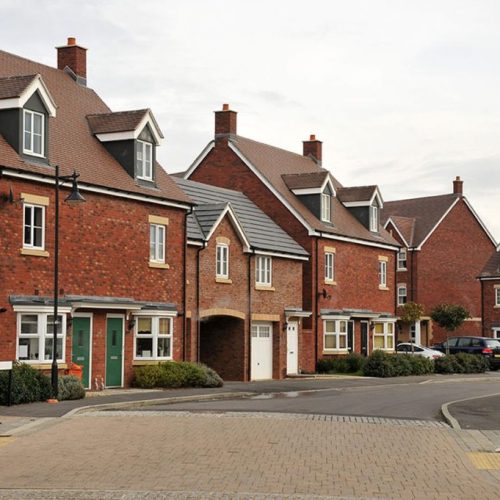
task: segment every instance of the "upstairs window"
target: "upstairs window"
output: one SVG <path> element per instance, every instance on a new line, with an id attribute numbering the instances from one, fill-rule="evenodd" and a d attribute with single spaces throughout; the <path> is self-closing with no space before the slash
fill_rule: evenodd
<path id="1" fill-rule="evenodd" d="M 379 260 L 379 287 L 382 288 L 386 288 L 387 286 L 387 262 L 385 261 Z"/>
<path id="2" fill-rule="evenodd" d="M 136 172 L 137 178 L 151 181 L 153 180 L 152 159 L 152 145 L 153 144 L 141 141 L 137 141 Z"/>
<path id="3" fill-rule="evenodd" d="M 370 231 L 374 232 L 378 232 L 379 228 L 379 210 L 377 206 L 370 206 Z"/>
<path id="4" fill-rule="evenodd" d="M 272 282 L 272 261 L 271 257 L 262 256 L 258 256 L 256 260 L 256 284 L 263 286 L 271 286 Z"/>
<path id="5" fill-rule="evenodd" d="M 165 226 L 157 224 L 150 224 L 150 262 L 161 263 L 165 263 Z"/>
<path id="6" fill-rule="evenodd" d="M 24 225 L 23 248 L 44 250 L 45 217 L 45 207 L 29 204 L 24 204 Z"/>
<path id="7" fill-rule="evenodd" d="M 328 194 L 323 193 L 322 195 L 321 193 L 321 220 L 327 222 L 331 222 L 331 196 Z"/>
<path id="8" fill-rule="evenodd" d="M 499 306 L 500 308 L 500 288 L 495 288 L 495 306 Z"/>
<path id="9" fill-rule="evenodd" d="M 217 244 L 216 251 L 216 277 L 225 279 L 229 278 L 229 248 L 227 244 Z"/>
<path id="10" fill-rule="evenodd" d="M 403 285 L 398 285 L 398 298 L 397 302 L 398 306 L 404 305 L 407 301 L 407 289 L 406 284 L 401 284 Z"/>
<path id="11" fill-rule="evenodd" d="M 407 252 L 406 248 L 401 248 L 398 253 L 397 256 L 397 270 L 406 270 L 407 268 Z"/>
<path id="12" fill-rule="evenodd" d="M 325 281 L 328 282 L 334 282 L 335 278 L 335 254 L 331 252 L 326 252 L 325 255 Z"/>
<path id="13" fill-rule="evenodd" d="M 24 110 L 23 117 L 24 117 L 23 134 L 23 152 L 30 155 L 44 157 L 44 123 L 45 117 L 43 114 L 28 110 Z"/>

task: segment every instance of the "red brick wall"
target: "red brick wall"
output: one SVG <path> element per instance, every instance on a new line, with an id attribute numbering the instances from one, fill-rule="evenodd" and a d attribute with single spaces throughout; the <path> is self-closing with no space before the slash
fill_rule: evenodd
<path id="1" fill-rule="evenodd" d="M 180 312 L 183 306 L 182 284 L 183 270 L 184 212 L 178 209 L 96 194 L 85 193 L 86 203 L 76 207 L 70 207 L 61 202 L 60 209 L 60 231 L 59 286 L 62 294 L 128 297 L 138 300 L 172 302 Z M 9 304 L 8 295 L 28 295 L 53 296 L 54 204 L 53 191 L 50 186 L 25 181 L 2 178 L 0 182 L 0 193 L 8 193 L 11 186 L 17 199 L 21 192 L 50 197 L 50 203 L 46 210 L 45 248 L 50 254 L 50 258 L 21 255 L 23 236 L 23 205 L 0 202 L 0 213 L 2 224 L 2 236 L 0 240 L 0 307 L 7 307 L 7 312 L 0 315 L 0 359 L 14 359 L 16 351 L 16 315 Z M 167 233 L 167 259 L 170 269 L 149 268 L 149 228 L 148 215 L 156 215 L 170 218 Z M 174 358 L 182 359 L 182 316 L 174 319 Z M 99 358 L 99 335 L 95 334 L 95 364 Z M 95 332 L 102 331 L 105 337 L 105 327 L 100 325 L 96 315 Z M 125 365 L 131 363 L 132 347 L 126 351 Z M 67 360 L 71 359 L 70 331 L 68 331 Z M 61 201 L 67 196 L 68 190 L 62 189 Z M 133 338 L 133 334 L 127 334 L 127 342 Z"/>

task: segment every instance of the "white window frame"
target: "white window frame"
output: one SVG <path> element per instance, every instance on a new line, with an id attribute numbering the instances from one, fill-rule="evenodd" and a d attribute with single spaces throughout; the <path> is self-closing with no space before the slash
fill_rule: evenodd
<path id="1" fill-rule="evenodd" d="M 372 205 L 370 207 L 370 231 L 373 232 L 378 232 L 379 230 L 379 210 L 378 206 Z"/>
<path id="2" fill-rule="evenodd" d="M 500 287 L 496 287 L 495 289 L 494 287 L 495 299 L 495 305 L 496 307 L 500 307 Z"/>
<path id="3" fill-rule="evenodd" d="M 381 260 L 379 260 L 378 263 L 379 286 L 379 287 L 384 288 L 388 287 L 387 286 L 387 261 Z"/>
<path id="4" fill-rule="evenodd" d="M 34 111 L 25 109 L 23 111 L 23 152 L 32 156 L 41 157 L 45 157 L 45 114 Z M 41 152 L 34 151 L 34 136 L 39 134 L 35 134 L 34 129 L 34 119 L 35 115 L 41 117 L 41 131 L 40 138 Z M 31 127 L 31 131 L 29 132 L 31 141 L 31 146 L 29 149 L 26 145 L 26 136 L 25 138 L 27 132 L 26 127 L 27 119 L 31 120 L 30 121 Z"/>
<path id="5" fill-rule="evenodd" d="M 407 303 L 407 285 L 405 284 L 399 284 L 397 288 L 397 306 L 401 306 Z M 402 299 L 404 296 L 404 302 Z M 405 293 L 400 293 L 403 291 Z"/>
<path id="6" fill-rule="evenodd" d="M 224 243 L 217 243 L 216 248 L 216 277 L 220 278 L 229 279 L 229 245 Z"/>
<path id="7" fill-rule="evenodd" d="M 492 327 L 493 334 L 493 338 L 495 339 L 499 339 L 500 341 L 500 329 L 499 327 L 495 327 L 493 329 Z"/>
<path id="8" fill-rule="evenodd" d="M 335 280 L 335 256 L 336 254 L 332 252 L 325 252 L 325 281 L 328 282 L 334 282 Z"/>
<path id="9" fill-rule="evenodd" d="M 28 249 L 45 250 L 45 206 L 29 203 L 23 203 L 23 228 L 22 233 L 23 243 L 22 247 Z M 35 210 L 40 209 L 42 213 L 42 222 L 41 231 L 42 235 L 41 240 L 41 246 L 37 246 L 33 244 L 34 238 L 34 228 Z M 30 227 L 30 233 L 31 243 L 26 243 L 25 238 L 25 229 L 27 225 Z M 26 220 L 26 208 L 31 208 L 31 218 L 28 225 Z"/>
<path id="10" fill-rule="evenodd" d="M 49 359 L 45 359 L 45 347 L 48 343 L 52 348 L 53 338 L 53 331 L 47 328 L 48 317 L 53 316 L 53 312 L 41 312 L 37 310 L 24 310 L 17 313 L 17 328 L 16 351 L 16 358 L 24 363 L 33 364 L 43 364 L 52 363 L 52 357 Z M 20 339 L 27 339 L 30 338 L 38 338 L 38 359 L 19 359 L 20 351 Z M 61 356 L 56 360 L 64 364 L 66 357 L 66 330 L 67 328 L 66 313 L 59 311 L 57 316 L 61 317 L 61 333 L 57 334 L 58 339 L 62 339 L 62 351 Z M 37 316 L 37 333 L 31 334 L 21 334 L 22 316 Z"/>
<path id="11" fill-rule="evenodd" d="M 323 352 L 348 352 L 348 318 L 338 318 L 336 319 L 324 319 L 323 324 Z M 327 337 L 333 337 L 335 340 L 335 347 L 326 347 L 327 343 Z M 340 342 L 342 336 L 345 340 L 345 348 L 340 346 Z M 333 329 L 329 328 L 333 325 Z"/>
<path id="12" fill-rule="evenodd" d="M 172 360 L 173 358 L 174 341 L 173 334 L 173 327 L 174 325 L 172 316 L 160 315 L 150 315 L 142 314 L 133 316 L 135 321 L 134 330 L 134 353 L 133 360 Z M 152 347 L 151 356 L 141 356 L 137 355 L 137 339 L 152 339 Z M 170 338 L 170 352 L 169 356 L 157 356 L 158 348 L 158 338 Z M 139 319 L 147 319 L 151 320 L 151 334 L 138 334 L 139 323 Z M 169 334 L 165 335 L 160 335 L 159 330 L 160 320 L 167 320 L 169 323 Z"/>
<path id="13" fill-rule="evenodd" d="M 153 144 L 145 141 L 137 140 L 136 155 L 136 168 L 137 178 L 140 179 L 152 181 L 153 179 Z M 139 159 L 139 151 L 142 155 L 142 159 Z M 147 157 L 149 152 L 149 158 Z M 149 172 L 147 171 L 149 167 Z"/>
<path id="14" fill-rule="evenodd" d="M 395 321 L 383 321 L 379 320 L 377 321 L 373 321 L 373 350 L 377 349 L 387 351 L 394 351 L 395 347 L 395 330 L 396 326 Z M 383 347 L 377 347 L 375 344 L 375 340 L 378 336 L 383 338 Z M 383 333 L 376 333 L 377 324 L 383 325 Z M 388 347 L 388 339 L 392 337 L 392 347 Z M 391 325 L 392 332 L 389 332 L 389 325 Z"/>
<path id="15" fill-rule="evenodd" d="M 397 258 L 397 269 L 398 271 L 407 270 L 407 250 L 406 248 L 402 248 L 398 251 Z"/>
<path id="16" fill-rule="evenodd" d="M 161 224 L 150 223 L 150 262 L 159 263 L 165 263 L 166 226 Z M 152 237 L 154 233 L 154 240 Z"/>
<path id="17" fill-rule="evenodd" d="M 331 197 L 330 195 L 326 193 L 322 193 L 321 196 L 321 220 L 327 222 L 331 222 Z"/>
<path id="18" fill-rule="evenodd" d="M 272 286 L 272 258 L 268 256 L 257 256 L 256 261 L 256 284 L 262 286 Z"/>
<path id="19" fill-rule="evenodd" d="M 255 338 L 259 337 L 262 338 L 272 338 L 272 323 L 256 322 L 251 322 L 251 336 Z"/>

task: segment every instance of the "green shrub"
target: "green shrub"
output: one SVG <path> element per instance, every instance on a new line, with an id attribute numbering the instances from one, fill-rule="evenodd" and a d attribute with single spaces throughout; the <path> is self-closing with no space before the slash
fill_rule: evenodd
<path id="1" fill-rule="evenodd" d="M 364 376 L 381 377 L 390 377 L 429 374 L 434 372 L 434 364 L 432 360 L 418 356 L 408 355 L 399 355 L 391 354 L 378 350 L 376 350 L 368 357 L 363 369 Z"/>
<path id="2" fill-rule="evenodd" d="M 47 400 L 51 395 L 51 386 L 50 379 L 40 371 L 27 364 L 21 363 L 14 363 L 13 368 L 12 391 L 12 404 L 20 404 Z M 8 381 L 9 375 L 8 371 L 0 371 L 0 404 L 5 406 L 8 402 Z"/>
<path id="3" fill-rule="evenodd" d="M 435 369 L 434 360 L 420 356 L 402 356 L 408 358 L 411 365 L 411 375 L 422 375 L 426 374 L 433 373 Z"/>
<path id="4" fill-rule="evenodd" d="M 479 355 L 475 355 L 466 353 L 460 353 L 453 355 L 448 355 L 435 359 L 435 372 L 445 374 L 462 373 L 483 373 L 489 369 L 489 363 L 487 359 Z"/>
<path id="5" fill-rule="evenodd" d="M 72 400 L 81 399 L 85 398 L 85 390 L 79 378 L 73 375 L 69 375 L 65 376 L 58 377 L 58 400 Z"/>
<path id="6" fill-rule="evenodd" d="M 223 385 L 221 377 L 212 369 L 202 364 L 186 362 L 179 362 L 167 361 L 159 364 L 140 367 L 136 368 L 134 372 L 134 379 L 133 384 L 138 387 L 145 388 L 169 388 L 192 387 L 219 387 Z"/>
<path id="7" fill-rule="evenodd" d="M 341 373 L 354 373 L 361 370 L 365 362 L 365 358 L 359 354 L 355 353 L 350 353 L 346 356 L 331 358 L 323 358 L 317 361 L 317 373 L 324 373 L 328 374 Z"/>
<path id="8" fill-rule="evenodd" d="M 322 358 L 318 360 L 317 365 L 317 372 L 320 373 L 333 373 L 337 370 L 335 368 L 337 359 L 335 358 Z"/>
<path id="9" fill-rule="evenodd" d="M 365 364 L 363 369 L 363 373 L 365 376 L 380 377 L 391 377 L 395 375 L 394 363 L 391 358 L 395 357 L 394 355 L 390 355 L 380 350 L 374 350 L 368 357 Z"/>
<path id="10" fill-rule="evenodd" d="M 362 370 L 366 361 L 365 357 L 357 353 L 351 352 L 346 358 L 345 360 L 347 364 L 348 372 L 351 373 L 358 372 Z"/>
<path id="11" fill-rule="evenodd" d="M 412 365 L 411 360 L 412 356 L 408 355 L 393 355 L 389 358 L 389 362 L 393 365 L 393 376 L 408 376 L 413 374 L 412 369 Z"/>

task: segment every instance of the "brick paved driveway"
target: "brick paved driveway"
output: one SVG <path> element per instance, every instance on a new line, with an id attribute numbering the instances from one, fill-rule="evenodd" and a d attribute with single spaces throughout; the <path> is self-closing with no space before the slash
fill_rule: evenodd
<path id="1" fill-rule="evenodd" d="M 286 415 L 250 418 L 236 415 L 192 415 L 132 412 L 126 415 L 101 412 L 52 421 L 50 425 L 14 438 L 0 447 L 0 484 L 2 488 L 22 488 L 157 491 L 184 491 L 261 494 L 294 494 L 356 497 L 482 499 L 497 498 L 493 484 L 488 483 L 473 467 L 448 430 L 440 428 L 370 423 L 343 422 Z"/>

